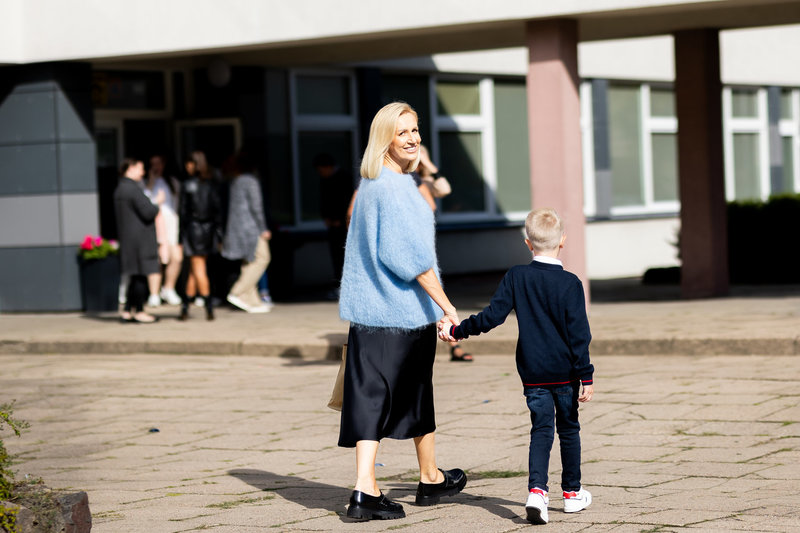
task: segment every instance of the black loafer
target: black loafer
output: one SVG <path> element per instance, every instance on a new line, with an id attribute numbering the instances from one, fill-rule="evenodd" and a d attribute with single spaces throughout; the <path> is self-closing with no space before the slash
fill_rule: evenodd
<path id="1" fill-rule="evenodd" d="M 380 496 L 374 496 L 358 491 L 353 491 L 347 512 L 347 517 L 358 520 L 385 519 L 398 519 L 406 516 L 401 505 L 390 500 L 381 493 Z"/>
<path id="2" fill-rule="evenodd" d="M 460 469 L 454 469 L 446 471 L 439 469 L 444 474 L 444 481 L 437 484 L 428 484 L 420 482 L 417 489 L 415 505 L 424 506 L 434 505 L 438 503 L 441 497 L 454 495 L 460 492 L 465 486 L 467 482 L 467 477 L 464 471 Z"/>

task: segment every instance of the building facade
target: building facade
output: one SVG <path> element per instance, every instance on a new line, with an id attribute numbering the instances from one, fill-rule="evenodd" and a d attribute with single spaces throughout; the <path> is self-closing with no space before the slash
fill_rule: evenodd
<path id="1" fill-rule="evenodd" d="M 318 211 L 319 185 L 311 162 L 317 153 L 329 153 L 357 179 L 357 167 L 374 110 L 391 100 L 407 100 L 419 113 L 423 142 L 453 186 L 453 193 L 439 201 L 438 240 L 441 269 L 447 274 L 502 270 L 530 259 L 521 234 L 525 214 L 538 202 L 532 189 L 529 76 L 529 48 L 498 32 L 500 18 L 514 17 L 524 21 L 551 16 L 578 17 L 642 8 L 668 9 L 673 16 L 699 2 L 575 1 L 572 13 L 534 13 L 501 1 L 499 9 L 473 12 L 471 20 L 459 20 L 451 2 L 435 3 L 427 23 L 399 21 L 372 29 L 376 14 L 363 20 L 332 13 L 334 32 L 313 2 L 235 2 L 222 8 L 211 2 L 177 2 L 168 10 L 148 1 L 128 14 L 129 4 L 92 2 L 71 15 L 82 19 L 68 30 L 57 26 L 59 9 L 34 11 L 55 4 L 42 0 L 7 4 L 0 71 L 0 311 L 73 310 L 81 308 L 76 251 L 85 234 L 116 237 L 112 197 L 121 157 L 166 154 L 176 175 L 188 151 L 203 149 L 215 167 L 240 148 L 256 155 L 275 233 L 271 284 L 281 287 L 326 283 L 332 275 Z M 578 33 L 589 36 L 577 46 L 579 109 L 581 188 L 568 193 L 582 202 L 586 278 L 639 277 L 647 268 L 677 265 L 681 206 L 674 36 L 660 34 L 596 40 L 606 26 L 585 24 Z M 800 71 L 791 67 L 800 53 L 800 25 L 784 25 L 719 31 L 724 192 L 726 200 L 766 198 L 774 194 L 800 191 Z M 478 49 L 462 43 L 472 24 Z M 353 1 L 351 13 L 368 9 L 365 2 Z M 95 41 L 79 31 L 95 28 Z"/>

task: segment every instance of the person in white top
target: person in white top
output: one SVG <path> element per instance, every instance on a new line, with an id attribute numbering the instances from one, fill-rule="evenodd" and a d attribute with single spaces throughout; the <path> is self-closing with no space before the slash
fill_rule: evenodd
<path id="1" fill-rule="evenodd" d="M 156 274 L 148 278 L 148 283 L 150 287 L 150 297 L 147 305 L 155 306 L 160 304 L 162 300 L 171 305 L 179 305 L 181 300 L 175 289 L 176 283 L 180 273 L 183 259 L 183 251 L 179 241 L 179 223 L 177 205 L 177 192 L 170 185 L 177 187 L 174 178 L 169 182 L 164 177 L 165 161 L 161 155 L 153 155 L 150 160 L 149 172 L 145 186 L 145 194 L 152 199 L 157 197 L 159 192 L 163 191 L 164 197 L 156 223 L 157 238 L 159 246 L 159 256 L 161 263 L 164 267 L 163 286 L 161 286 L 161 274 Z"/>

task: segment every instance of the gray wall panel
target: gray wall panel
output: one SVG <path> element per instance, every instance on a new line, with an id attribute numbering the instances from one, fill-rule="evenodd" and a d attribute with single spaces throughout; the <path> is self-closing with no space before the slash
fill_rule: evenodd
<path id="1" fill-rule="evenodd" d="M 22 93 L 12 92 L 0 105 L 0 144 L 11 144 L 46 143 L 55 141 L 55 93 L 51 91 Z"/>
<path id="2" fill-rule="evenodd" d="M 56 246 L 61 245 L 58 195 L 48 195 L 46 196 L 32 196 L 0 197 L 0 247 L 39 246 Z M 7 281 L 0 277 L 3 282 Z"/>
<path id="3" fill-rule="evenodd" d="M 61 216 L 63 244 L 77 246 L 87 234 L 97 235 L 99 231 L 98 198 L 97 193 L 88 193 L 86 194 L 66 194 L 61 197 Z"/>
<path id="4" fill-rule="evenodd" d="M 80 286 L 76 248 L 72 246 L 66 247 L 20 248 L 0 248 L 0 278 L 3 282 L 0 286 L 0 312 L 51 311 L 72 311 L 81 309 Z"/>
<path id="5" fill-rule="evenodd" d="M 95 147 L 93 141 L 74 143 L 59 143 L 59 166 L 61 178 L 61 192 L 88 192 L 97 190 L 97 184 L 95 158 Z"/>
<path id="6" fill-rule="evenodd" d="M 32 145 L 0 146 L 0 195 L 41 194 L 54 193 L 58 192 L 56 144 L 33 144 Z"/>
<path id="7" fill-rule="evenodd" d="M 92 136 L 81 119 L 67 96 L 59 89 L 56 93 L 56 107 L 58 126 L 58 136 L 59 140 L 80 141 L 92 142 Z"/>

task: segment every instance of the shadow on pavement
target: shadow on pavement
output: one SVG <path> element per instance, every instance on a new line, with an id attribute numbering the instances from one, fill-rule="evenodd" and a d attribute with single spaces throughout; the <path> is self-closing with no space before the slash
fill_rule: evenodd
<path id="1" fill-rule="evenodd" d="M 228 471 L 228 474 L 260 490 L 278 493 L 281 497 L 310 509 L 322 509 L 336 513 L 343 522 L 354 522 L 345 516 L 345 509 L 350 497 L 351 489 L 343 487 L 311 481 L 295 476 L 286 476 L 266 471 L 253 469 L 237 469 Z M 528 524 L 527 520 L 505 506 L 522 508 L 524 503 L 499 498 L 476 496 L 465 491 L 456 496 L 444 499 L 440 505 L 455 504 L 468 505 L 481 508 L 501 518 L 508 519 L 517 524 Z M 413 498 L 416 491 L 416 483 L 396 483 L 387 483 L 391 488 L 384 493 L 391 499 L 399 499 L 409 496 Z M 409 506 L 407 502 L 402 502 L 404 506 Z"/>

